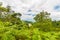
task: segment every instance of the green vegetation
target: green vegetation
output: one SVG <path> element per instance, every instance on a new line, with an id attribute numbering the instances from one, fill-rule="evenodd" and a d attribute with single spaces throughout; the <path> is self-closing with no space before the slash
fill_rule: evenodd
<path id="1" fill-rule="evenodd" d="M 22 21 L 20 18 L 21 14 L 19 13 L 17 13 L 11 10 L 11 7 L 9 5 L 5 8 L 4 6 L 3 8 L 1 3 L 0 6 L 0 40 L 60 40 L 60 21 L 52 21 L 50 17 L 50 13 L 43 11 L 36 15 L 34 18 L 36 22 Z"/>

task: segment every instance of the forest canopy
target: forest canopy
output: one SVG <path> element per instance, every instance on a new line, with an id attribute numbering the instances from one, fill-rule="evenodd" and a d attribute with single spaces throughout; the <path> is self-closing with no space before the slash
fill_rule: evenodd
<path id="1" fill-rule="evenodd" d="M 7 5 L 6 9 L 4 6 L 3 8 L 1 2 L 0 4 L 0 40 L 60 40 L 60 21 L 52 21 L 52 19 L 50 17 L 50 13 L 49 13 L 45 11 L 39 12 L 34 18 L 35 22 L 24 21 L 20 19 L 22 18 L 19 18 L 23 15 L 20 13 L 18 13 L 13 10 L 12 12 L 11 7 L 12 6 Z"/>

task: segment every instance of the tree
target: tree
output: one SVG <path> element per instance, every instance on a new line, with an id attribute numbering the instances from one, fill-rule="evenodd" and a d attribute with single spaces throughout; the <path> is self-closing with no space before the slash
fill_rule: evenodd
<path id="1" fill-rule="evenodd" d="M 42 22 L 51 18 L 49 18 L 50 13 L 42 11 L 43 12 L 41 12 L 34 17 L 34 18 L 36 21 L 37 22 Z"/>
<path id="2" fill-rule="evenodd" d="M 14 24 L 17 23 L 21 23 L 18 21 L 22 21 L 20 19 L 21 13 L 17 13 L 11 10 L 11 6 L 8 5 L 6 8 L 4 6 L 3 8 L 1 4 L 0 9 L 0 20 L 4 22 L 10 22 Z M 3 21 L 3 19 L 4 19 L 4 20 Z"/>
<path id="3" fill-rule="evenodd" d="M 0 2 L 0 6 L 2 6 L 2 2 Z"/>
<path id="4" fill-rule="evenodd" d="M 7 12 L 7 9 L 4 7 L 2 7 L 2 3 L 0 3 L 0 19 L 3 18 L 4 15 L 3 12 Z"/>
<path id="5" fill-rule="evenodd" d="M 50 13 L 42 11 L 43 12 L 41 12 L 34 17 L 34 18 L 36 21 L 33 26 L 40 29 L 41 30 L 45 31 L 49 31 L 53 29 L 51 29 L 52 27 L 52 22 L 49 16 L 50 14 Z"/>

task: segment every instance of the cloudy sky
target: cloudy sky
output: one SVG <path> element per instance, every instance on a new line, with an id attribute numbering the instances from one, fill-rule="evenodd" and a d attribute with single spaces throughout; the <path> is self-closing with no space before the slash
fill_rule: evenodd
<path id="1" fill-rule="evenodd" d="M 38 13 L 43 10 L 47 11 L 52 14 L 51 15 L 52 20 L 60 20 L 60 0 L 0 0 L 2 3 L 3 1 L 3 6 L 9 5 L 13 8 L 11 9 L 17 12 L 20 12 L 22 15 L 21 19 L 26 20 L 33 21 L 33 17 Z"/>

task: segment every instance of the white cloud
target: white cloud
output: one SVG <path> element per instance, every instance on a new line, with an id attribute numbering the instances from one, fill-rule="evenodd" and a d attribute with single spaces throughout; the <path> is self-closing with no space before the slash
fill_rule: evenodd
<path id="1" fill-rule="evenodd" d="M 60 10 L 59 13 L 57 9 L 57 11 L 55 10 L 54 9 L 55 6 L 60 4 L 60 0 L 49 0 L 46 4 L 42 6 L 42 10 L 43 9 L 46 11 L 51 13 L 51 18 L 54 20 L 60 20 Z"/>

